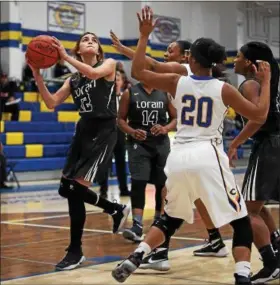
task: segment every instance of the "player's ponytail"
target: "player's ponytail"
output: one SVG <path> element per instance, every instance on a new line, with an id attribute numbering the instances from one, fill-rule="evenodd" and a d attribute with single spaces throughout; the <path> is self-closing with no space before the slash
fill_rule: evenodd
<path id="1" fill-rule="evenodd" d="M 225 59 L 226 58 L 225 53 L 225 48 L 222 46 L 216 43 L 213 43 L 213 44 L 209 46 L 208 51 L 208 57 L 211 62 L 214 63 L 218 64 L 223 62 Z"/>

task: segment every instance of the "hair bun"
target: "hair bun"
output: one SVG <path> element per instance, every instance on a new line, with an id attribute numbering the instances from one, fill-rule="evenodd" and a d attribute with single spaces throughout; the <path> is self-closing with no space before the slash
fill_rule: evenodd
<path id="1" fill-rule="evenodd" d="M 226 59 L 225 54 L 225 48 L 218 44 L 214 43 L 210 45 L 208 49 L 208 54 L 209 58 L 212 62 L 213 63 L 221 63 Z"/>

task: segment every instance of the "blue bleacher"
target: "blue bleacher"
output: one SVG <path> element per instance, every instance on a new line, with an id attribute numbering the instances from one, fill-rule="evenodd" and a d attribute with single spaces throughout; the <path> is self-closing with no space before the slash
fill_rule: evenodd
<path id="1" fill-rule="evenodd" d="M 63 136 L 62 134 L 58 132 L 54 133 L 50 132 L 39 133 L 35 133 L 31 132 L 32 133 L 23 133 L 23 144 L 66 144 L 70 142 L 73 136 L 73 132 L 63 132 Z M 1 135 L 0 133 L 0 141 L 4 144 L 6 144 L 6 133 L 2 133 Z"/>
<path id="2" fill-rule="evenodd" d="M 39 112 L 40 110 L 40 103 L 38 102 L 27 102 L 21 101 L 19 104 L 20 111 L 21 110 L 29 110 L 35 112 Z"/>
<path id="3" fill-rule="evenodd" d="M 0 139 L 4 146 L 4 151 L 8 161 L 9 162 L 15 165 L 14 168 L 16 172 L 31 171 L 37 171 L 62 169 L 64 165 L 66 156 L 75 130 L 75 123 L 71 122 L 58 122 L 58 112 L 69 111 L 76 111 L 76 106 L 72 103 L 64 103 L 52 110 L 42 109 L 43 105 L 39 100 L 39 96 L 35 93 L 24 94 L 18 91 L 15 95 L 16 98 L 21 98 L 19 105 L 21 111 L 31 111 L 31 122 L 18 121 L 20 122 L 6 121 L 4 123 L 4 132 L 0 133 Z M 13 138 L 14 135 L 19 137 Z M 28 113 L 26 113 L 28 118 Z"/>
<path id="4" fill-rule="evenodd" d="M 59 157 L 47 158 L 43 157 L 45 158 L 38 158 L 18 159 L 9 159 L 9 163 L 15 164 L 14 170 L 17 172 L 37 171 L 52 170 L 62 169 L 64 167 L 65 161 L 65 157 Z"/>
<path id="5" fill-rule="evenodd" d="M 33 112 L 32 115 L 32 122 L 41 121 L 39 122 L 45 121 L 49 122 L 53 121 L 57 121 L 57 113 L 49 112 L 51 113 L 45 112 L 47 113 L 43 112 Z"/>
<path id="6" fill-rule="evenodd" d="M 75 127 L 75 123 L 67 122 L 68 123 L 54 122 L 50 122 L 46 121 L 42 122 L 18 122 L 9 121 L 5 122 L 5 132 L 38 132 L 42 133 L 47 132 L 74 132 Z"/>
<path id="7" fill-rule="evenodd" d="M 43 148 L 43 157 L 65 157 L 67 153 L 69 146 L 69 144 L 58 144 L 47 145 L 47 144 L 42 146 Z M 10 158 L 17 158 L 19 159 L 26 158 L 26 149 L 25 145 L 21 145 L 15 146 L 8 145 L 6 146 L 5 147 L 5 155 Z"/>

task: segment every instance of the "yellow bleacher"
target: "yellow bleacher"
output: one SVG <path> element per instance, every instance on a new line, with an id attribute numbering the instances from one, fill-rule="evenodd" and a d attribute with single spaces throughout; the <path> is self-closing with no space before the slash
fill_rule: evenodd
<path id="1" fill-rule="evenodd" d="M 43 145 L 41 144 L 27 144 L 26 146 L 25 144 L 25 148 L 26 154 L 25 152 L 25 157 L 29 158 L 33 157 L 31 158 L 38 157 L 43 157 Z"/>
<path id="2" fill-rule="evenodd" d="M 58 117 L 57 121 L 60 122 L 77 122 L 79 118 L 79 113 L 76 111 L 59 111 L 58 113 Z"/>

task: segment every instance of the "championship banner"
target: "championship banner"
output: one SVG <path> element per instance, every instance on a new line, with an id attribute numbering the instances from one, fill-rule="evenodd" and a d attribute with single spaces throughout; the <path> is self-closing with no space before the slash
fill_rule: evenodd
<path id="1" fill-rule="evenodd" d="M 80 34 L 85 31 L 85 3 L 67 2 L 58 1 L 56 2 L 48 2 L 48 30 L 51 31 L 69 33 Z"/>
<path id="2" fill-rule="evenodd" d="M 164 16 L 154 15 L 154 19 L 158 19 L 157 24 L 154 29 L 151 35 L 150 39 L 151 43 L 158 44 L 164 44 L 166 45 L 179 39 L 180 39 L 181 35 L 181 20 L 177 18 L 175 18 Z"/>

